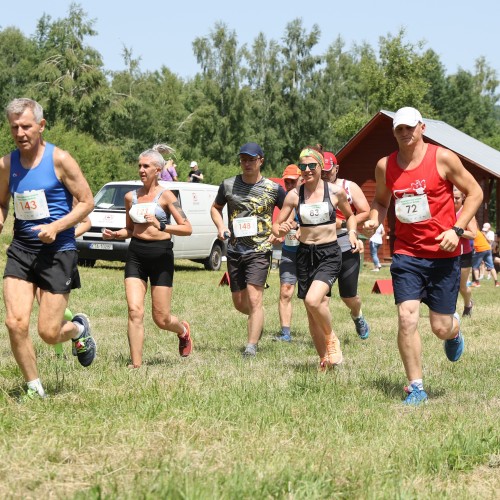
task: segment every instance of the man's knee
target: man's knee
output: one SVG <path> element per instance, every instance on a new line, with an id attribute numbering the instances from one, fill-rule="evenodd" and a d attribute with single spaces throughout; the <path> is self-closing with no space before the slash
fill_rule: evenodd
<path id="1" fill-rule="evenodd" d="M 10 335 L 28 335 L 29 331 L 29 318 L 18 318 L 11 316 L 7 316 L 5 323 Z"/>
<path id="2" fill-rule="evenodd" d="M 55 327 L 39 328 L 39 335 L 42 340 L 46 343 L 52 345 L 60 342 L 60 331 L 61 325 Z"/>
<path id="3" fill-rule="evenodd" d="M 280 289 L 280 299 L 285 300 L 290 300 L 293 294 L 295 286 L 289 283 L 282 283 Z"/>

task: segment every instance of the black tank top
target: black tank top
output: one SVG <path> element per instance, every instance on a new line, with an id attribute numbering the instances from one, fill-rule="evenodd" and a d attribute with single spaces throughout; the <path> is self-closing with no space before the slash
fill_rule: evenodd
<path id="1" fill-rule="evenodd" d="M 316 224 L 312 224 L 304 223 L 301 218 L 300 213 L 300 209 L 301 205 L 305 205 L 304 192 L 304 185 L 299 186 L 299 203 L 297 211 L 297 215 L 299 222 L 300 226 L 304 227 L 308 227 L 324 225 L 332 224 L 336 222 L 336 210 L 331 201 L 328 185 L 328 183 L 324 181 L 324 195 L 323 202 L 326 202 L 328 204 L 329 214 L 329 220 L 321 223 Z"/>

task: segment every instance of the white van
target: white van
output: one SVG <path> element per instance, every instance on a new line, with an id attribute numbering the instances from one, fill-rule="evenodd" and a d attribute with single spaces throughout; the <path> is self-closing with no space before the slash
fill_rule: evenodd
<path id="1" fill-rule="evenodd" d="M 200 183 L 178 182 L 170 182 L 160 181 L 160 185 L 172 191 L 177 197 L 181 206 L 192 226 L 192 236 L 172 236 L 174 255 L 175 259 L 189 259 L 203 264 L 207 270 L 220 270 L 222 258 L 226 253 L 227 243 L 220 241 L 217 237 L 217 230 L 210 216 L 210 209 L 218 191 L 218 186 Z M 142 181 L 120 181 L 105 184 L 94 197 L 95 208 L 89 216 L 92 224 L 91 229 L 76 240 L 80 265 L 94 267 L 96 260 L 119 261 L 125 261 L 126 253 L 130 240 L 102 240 L 102 229 L 107 228 L 115 230 L 125 227 L 126 217 L 124 198 L 126 193 L 142 187 Z M 224 208 L 223 216 L 227 225 L 227 212 Z"/>

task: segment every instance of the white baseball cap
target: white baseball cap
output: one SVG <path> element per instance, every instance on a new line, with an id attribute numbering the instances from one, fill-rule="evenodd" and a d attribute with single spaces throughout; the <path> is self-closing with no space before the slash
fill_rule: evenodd
<path id="1" fill-rule="evenodd" d="M 403 107 L 398 110 L 395 115 L 393 119 L 393 129 L 402 124 L 412 127 L 416 126 L 419 122 L 423 123 L 422 117 L 419 111 L 412 107 Z"/>
<path id="2" fill-rule="evenodd" d="M 190 164 L 190 168 L 192 168 L 198 166 L 197 162 L 196 161 L 192 161 Z"/>

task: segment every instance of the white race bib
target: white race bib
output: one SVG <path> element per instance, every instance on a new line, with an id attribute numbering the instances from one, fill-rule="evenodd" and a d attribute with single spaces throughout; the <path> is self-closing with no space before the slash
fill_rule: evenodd
<path id="1" fill-rule="evenodd" d="M 233 233 L 237 238 L 242 237 L 251 236 L 255 236 L 257 233 L 257 217 L 253 216 L 248 217 L 244 217 L 236 218 L 233 221 Z"/>
<path id="2" fill-rule="evenodd" d="M 327 202 L 319 202 L 321 203 L 307 204 L 301 204 L 299 209 L 300 211 L 300 216 L 303 223 L 308 224 L 314 225 L 319 224 L 330 221 L 329 207 Z"/>
<path id="3" fill-rule="evenodd" d="M 26 191 L 23 193 L 14 193 L 14 205 L 16 218 L 23 220 L 37 220 L 49 217 L 50 215 L 44 190 L 33 190 L 31 191 Z"/>
<path id="4" fill-rule="evenodd" d="M 152 202 L 147 203 L 139 203 L 132 206 L 129 211 L 129 215 L 133 222 L 138 223 L 145 223 L 146 221 L 144 216 L 148 214 L 153 215 L 155 214 L 156 203 Z"/>
<path id="5" fill-rule="evenodd" d="M 421 195 L 409 196 L 398 199 L 395 202 L 395 214 L 399 221 L 403 223 L 413 223 L 427 220 L 431 218 L 427 195 L 423 194 Z"/>
<path id="6" fill-rule="evenodd" d="M 296 235 L 297 231 L 292 229 L 285 236 L 284 244 L 289 247 L 293 246 L 297 246 L 299 245 L 299 241 L 296 237 Z"/>

